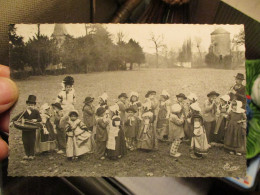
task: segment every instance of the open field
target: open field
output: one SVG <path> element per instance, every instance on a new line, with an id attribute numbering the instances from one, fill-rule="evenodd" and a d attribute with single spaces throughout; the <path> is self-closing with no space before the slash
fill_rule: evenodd
<path id="1" fill-rule="evenodd" d="M 10 129 L 10 148 L 9 175 L 18 176 L 26 175 L 35 176 L 53 176 L 57 175 L 61 176 L 145 176 L 149 175 L 158 176 L 212 176 L 232 176 L 243 175 L 245 172 L 246 164 L 245 157 L 241 157 L 227 154 L 222 148 L 211 148 L 207 158 L 200 160 L 194 160 L 189 157 L 189 145 L 183 142 L 180 147 L 181 157 L 176 160 L 169 156 L 170 145 L 167 143 L 159 143 L 159 150 L 152 152 L 133 151 L 128 153 L 125 157 L 117 161 L 112 161 L 108 160 L 102 161 L 95 159 L 94 155 L 88 154 L 82 157 L 81 161 L 75 162 L 68 162 L 66 158 L 55 153 L 48 153 L 37 156 L 36 160 L 27 162 L 21 160 L 24 154 L 21 138 L 21 131 L 14 129 Z M 138 92 L 142 101 L 146 92 L 151 89 L 157 91 L 159 95 L 163 89 L 167 89 L 171 96 L 173 102 L 175 95 L 181 92 L 187 95 L 191 92 L 197 93 L 201 107 L 206 99 L 207 92 L 214 90 L 224 95 L 234 83 L 234 76 L 239 72 L 244 72 L 244 70 L 225 70 L 203 69 L 145 69 L 138 71 L 102 72 L 98 73 L 72 75 L 75 80 L 75 87 L 77 102 L 75 107 L 81 112 L 84 100 L 86 96 L 90 95 L 96 98 L 105 91 L 109 94 L 109 104 L 116 100 L 118 95 L 122 92 L 130 93 L 132 90 Z M 37 97 L 38 106 L 44 103 L 53 103 L 57 95 L 61 89 L 61 82 L 65 75 L 60 76 L 45 76 L 31 77 L 27 80 L 17 81 L 18 86 L 20 90 L 20 98 L 15 108 L 12 113 L 12 117 L 22 111 L 25 107 L 25 102 L 29 94 L 35 94 Z M 237 171 L 231 172 L 224 171 L 223 167 L 226 163 L 233 165 L 237 165 L 240 167 Z M 98 104 L 95 100 L 93 104 Z"/>

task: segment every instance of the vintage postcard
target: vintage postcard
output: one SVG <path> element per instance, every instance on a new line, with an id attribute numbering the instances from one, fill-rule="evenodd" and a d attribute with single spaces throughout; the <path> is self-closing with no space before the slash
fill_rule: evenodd
<path id="1" fill-rule="evenodd" d="M 11 114 L 10 129 L 10 151 L 8 172 L 10 176 L 149 176 L 206 177 L 244 176 L 246 171 L 246 123 L 245 106 L 246 102 L 245 91 L 245 37 L 243 25 L 197 25 L 163 24 L 11 24 L 9 29 L 10 43 L 10 65 L 12 78 L 16 81 L 20 91 L 20 97 Z"/>

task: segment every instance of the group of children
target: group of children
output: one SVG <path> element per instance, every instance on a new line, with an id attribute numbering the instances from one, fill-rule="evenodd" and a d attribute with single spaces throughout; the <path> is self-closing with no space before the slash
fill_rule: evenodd
<path id="1" fill-rule="evenodd" d="M 169 150 L 170 155 L 176 158 L 180 156 L 179 149 L 181 142 L 190 142 L 190 157 L 197 159 L 203 158 L 207 155 L 209 148 L 215 145 L 223 145 L 226 150 L 231 154 L 242 155 L 245 151 L 246 124 L 245 111 L 245 87 L 242 83 L 244 79 L 244 74 L 238 73 L 236 77 L 236 83 L 227 94 L 222 96 L 218 99 L 220 94 L 214 91 L 207 94 L 207 99 L 205 102 L 203 112 L 200 107 L 197 96 L 193 93 L 186 97 L 183 93 L 176 95 L 176 101 L 172 103 L 168 92 L 163 90 L 158 101 L 156 97 L 156 91 L 151 90 L 146 93 L 144 102 L 139 102 L 139 94 L 136 92 L 131 92 L 130 97 L 125 93 L 121 93 L 118 97 L 118 101 L 112 105 L 108 105 L 108 95 L 104 92 L 98 99 L 98 106 L 93 105 L 94 97 L 86 97 L 84 103 L 82 110 L 83 114 L 83 120 L 79 120 L 79 113 L 74 107 L 76 100 L 73 77 L 69 76 L 65 77 L 62 83 L 64 88 L 58 95 L 56 102 L 50 105 L 43 104 L 39 112 L 36 107 L 36 96 L 30 95 L 26 102 L 27 106 L 26 110 L 12 119 L 12 121 L 22 121 L 22 125 L 28 122 L 36 124 L 35 130 L 29 130 L 24 127 L 19 127 L 22 131 L 22 137 L 25 153 L 24 160 L 31 160 L 35 158 L 35 152 L 42 152 L 56 149 L 57 153 L 61 154 L 66 153 L 67 158 L 71 160 L 75 160 L 82 155 L 88 153 L 95 153 L 98 159 L 118 159 L 123 157 L 127 153 L 127 149 L 131 151 L 138 149 L 147 151 L 158 150 L 158 140 L 163 142 L 165 141 L 171 143 Z"/>

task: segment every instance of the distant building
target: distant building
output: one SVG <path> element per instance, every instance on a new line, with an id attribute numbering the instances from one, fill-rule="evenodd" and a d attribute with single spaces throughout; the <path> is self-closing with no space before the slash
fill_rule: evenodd
<path id="1" fill-rule="evenodd" d="M 209 48 L 209 53 L 213 53 L 221 59 L 223 57 L 231 54 L 231 46 L 230 33 L 224 29 L 220 27 L 221 28 L 219 28 L 215 30 L 211 33 L 211 44 Z"/>
<path id="2" fill-rule="evenodd" d="M 65 40 L 67 34 L 68 36 L 68 33 L 66 29 L 64 24 L 55 24 L 54 30 L 52 36 L 57 42 L 58 46 L 60 47 L 63 43 Z"/>

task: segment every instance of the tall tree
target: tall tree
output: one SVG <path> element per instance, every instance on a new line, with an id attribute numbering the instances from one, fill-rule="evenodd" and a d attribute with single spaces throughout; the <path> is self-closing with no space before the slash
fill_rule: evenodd
<path id="1" fill-rule="evenodd" d="M 158 69 L 159 65 L 159 54 L 160 50 L 164 47 L 165 44 L 163 43 L 164 39 L 163 35 L 157 36 L 154 35 L 154 33 L 151 33 L 150 36 L 150 42 L 151 40 L 153 44 L 155 49 L 156 59 L 156 66 Z"/>
<path id="2" fill-rule="evenodd" d="M 133 68 L 133 64 L 136 63 L 140 66 L 141 63 L 144 63 L 145 59 L 145 56 L 142 48 L 139 44 L 139 43 L 132 39 L 131 38 L 127 44 L 128 58 L 129 59 L 127 59 L 130 64 L 130 70 L 134 69 Z"/>
<path id="3" fill-rule="evenodd" d="M 9 27 L 8 35 L 9 35 L 10 54 L 10 66 L 15 70 L 24 70 L 25 64 L 26 66 L 25 55 L 25 45 L 23 39 L 23 37 L 17 35 L 16 31 L 16 27 L 15 24 L 10 24 Z"/>

